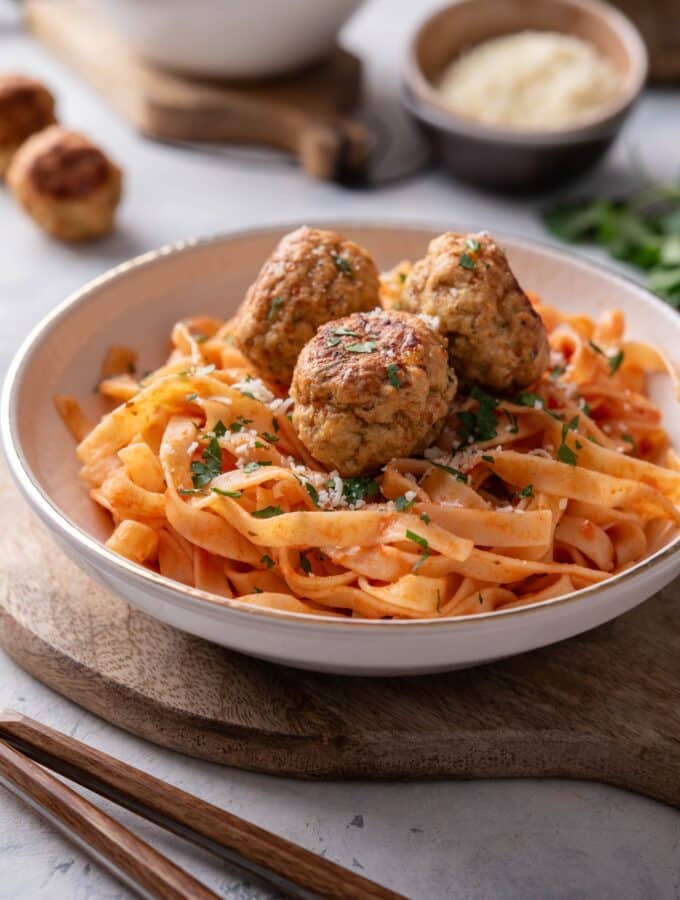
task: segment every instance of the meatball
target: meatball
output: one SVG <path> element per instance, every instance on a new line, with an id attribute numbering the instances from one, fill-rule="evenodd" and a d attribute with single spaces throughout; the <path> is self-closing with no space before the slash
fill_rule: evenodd
<path id="1" fill-rule="evenodd" d="M 56 121 L 54 113 L 54 99 L 51 93 L 39 82 L 20 75 L 0 75 L 0 177 L 4 176 L 9 166 L 12 155 L 30 135 L 45 128 Z"/>
<path id="2" fill-rule="evenodd" d="M 395 457 L 421 452 L 436 436 L 455 394 L 457 383 L 455 374 L 449 367 L 445 340 L 418 317 L 404 312 L 378 310 L 368 313 L 356 313 L 343 319 L 324 324 L 300 353 L 294 373 L 290 392 L 295 401 L 293 423 L 301 440 L 313 456 L 330 469 L 337 469 L 342 476 L 354 476 L 374 471 Z"/>
<path id="3" fill-rule="evenodd" d="M 84 136 L 54 125 L 30 137 L 14 155 L 7 176 L 9 186 L 15 197 L 38 224 L 54 237 L 66 241 L 80 241 L 100 236 L 112 230 L 115 211 L 120 199 L 122 176 L 120 169 L 108 159 L 103 152 Z"/>
<path id="4" fill-rule="evenodd" d="M 284 385 L 290 384 L 298 354 L 323 323 L 357 312 L 373 309 L 379 304 L 379 280 L 375 263 L 364 249 L 334 232 L 302 227 L 284 237 L 264 264 L 256 280 L 249 289 L 236 319 L 234 334 L 238 346 L 264 377 Z"/>
<path id="5" fill-rule="evenodd" d="M 519 285 L 508 264 L 504 251 L 485 233 L 466 236 L 454 233 L 444 233 L 430 242 L 425 258 L 417 262 L 406 279 L 400 308 L 436 317 L 440 331 L 448 337 L 451 363 L 462 380 L 502 392 L 511 392 L 528 385 L 539 377 L 549 362 L 549 346 L 543 323 Z"/>

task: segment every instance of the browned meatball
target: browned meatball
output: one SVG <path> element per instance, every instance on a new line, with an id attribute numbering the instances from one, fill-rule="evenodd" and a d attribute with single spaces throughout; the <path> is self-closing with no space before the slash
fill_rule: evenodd
<path id="1" fill-rule="evenodd" d="M 549 347 L 544 325 L 514 276 L 503 250 L 485 233 L 470 235 L 445 233 L 430 242 L 425 258 L 416 263 L 405 282 L 401 300 L 402 308 L 436 317 L 440 331 L 448 337 L 451 361 L 461 379 L 499 391 L 512 392 L 535 381 L 546 368 L 549 358 Z"/>
<path id="2" fill-rule="evenodd" d="M 442 424 L 456 391 L 457 379 L 448 364 L 446 341 L 418 317 L 407 313 L 381 310 L 353 315 L 321 326 L 314 337 L 300 352 L 290 391 L 296 403 L 293 414 L 293 423 L 302 442 L 321 463 L 345 476 L 354 476 L 376 470 L 393 458 L 422 451 L 436 434 L 436 427 Z"/>
<path id="3" fill-rule="evenodd" d="M 98 237 L 111 231 L 114 223 L 115 211 L 121 196 L 122 172 L 102 151 L 83 135 L 54 125 L 30 137 L 15 154 L 7 174 L 8 185 L 15 197 L 38 224 L 54 237 L 66 241 L 79 241 Z"/>
<path id="4" fill-rule="evenodd" d="M 9 165 L 12 155 L 29 136 L 55 122 L 54 107 L 54 99 L 51 93 L 39 82 L 23 76 L 8 74 L 0 77 L 0 176 L 4 175 Z"/>
<path id="5" fill-rule="evenodd" d="M 285 385 L 290 383 L 299 352 L 323 323 L 360 311 L 366 311 L 377 307 L 379 282 L 376 266 L 369 254 L 356 244 L 333 232 L 306 227 L 302 227 L 284 237 L 263 266 L 256 280 L 250 287 L 236 320 L 234 335 L 239 347 L 264 377 Z"/>

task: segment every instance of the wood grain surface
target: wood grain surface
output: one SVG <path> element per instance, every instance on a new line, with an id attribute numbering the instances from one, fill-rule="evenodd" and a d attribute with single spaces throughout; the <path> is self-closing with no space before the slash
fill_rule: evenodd
<path id="1" fill-rule="evenodd" d="M 680 805 L 680 601 L 679 582 L 629 614 L 581 637 L 489 666 L 441 675 L 404 678 L 348 678 L 292 670 L 242 656 L 185 634 L 144 615 L 94 583 L 59 551 L 16 491 L 4 469 L 0 477 L 0 643 L 13 659 L 38 679 L 99 716 L 148 740 L 193 756 L 266 773 L 311 778 L 346 777 L 378 778 L 559 776 L 599 780 Z"/>
<path id="2" fill-rule="evenodd" d="M 298 156 L 305 170 L 315 178 L 349 180 L 362 174 L 371 140 L 363 126 L 345 117 L 358 105 L 361 91 L 361 64 L 354 55 L 338 48 L 325 62 L 294 75 L 256 83 L 235 83 L 191 78 L 156 67 L 137 57 L 107 24 L 98 20 L 89 6 L 68 0 L 55 4 L 50 0 L 28 0 L 25 6 L 26 21 L 34 35 L 92 85 L 125 119 L 147 136 L 170 141 L 202 141 L 259 144 L 284 150 Z"/>

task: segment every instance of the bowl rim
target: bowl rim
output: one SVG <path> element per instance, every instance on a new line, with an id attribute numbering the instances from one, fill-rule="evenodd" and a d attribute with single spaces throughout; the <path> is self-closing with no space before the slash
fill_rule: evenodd
<path id="1" fill-rule="evenodd" d="M 422 18 L 410 38 L 401 68 L 402 100 L 413 113 L 435 127 L 476 139 L 518 146 L 556 146 L 589 140 L 611 132 L 637 100 L 647 79 L 649 63 L 646 46 L 638 29 L 621 10 L 602 0 L 558 0 L 596 17 L 619 36 L 631 63 L 632 75 L 630 85 L 599 110 L 582 119 L 573 126 L 559 129 L 536 130 L 518 129 L 483 123 L 456 113 L 442 101 L 438 91 L 424 74 L 419 64 L 416 50 L 423 34 L 433 21 L 450 10 L 470 2 L 470 0 L 450 0 Z"/>
<path id="2" fill-rule="evenodd" d="M 23 374 L 33 353 L 50 331 L 79 306 L 84 305 L 98 289 L 160 262 L 167 256 L 174 257 L 235 240 L 279 235 L 282 230 L 292 230 L 300 225 L 300 221 L 282 221 L 263 226 L 256 226 L 177 241 L 139 255 L 112 267 L 71 293 L 36 324 L 21 343 L 8 368 L 0 397 L 0 437 L 11 474 L 29 504 L 55 535 L 96 562 L 100 568 L 124 575 L 141 589 L 155 589 L 161 595 L 174 598 L 204 611 L 222 609 L 227 613 L 249 620 L 254 615 L 266 620 L 273 619 L 292 627 L 349 629 L 380 628 L 396 633 L 403 628 L 460 628 L 486 622 L 498 622 L 510 617 L 538 615 L 552 608 L 582 601 L 592 602 L 595 594 L 637 577 L 680 553 L 680 534 L 672 541 L 635 565 L 600 582 L 560 596 L 522 607 L 445 618 L 391 619 L 343 618 L 264 607 L 231 598 L 223 598 L 197 588 L 179 583 L 115 553 L 69 518 L 42 488 L 33 474 L 18 437 L 18 400 Z M 501 230 L 493 230 L 501 243 L 505 241 L 555 257 L 565 263 L 605 276 L 628 290 L 633 289 L 662 316 L 675 323 L 674 315 L 666 304 L 633 279 L 606 265 L 600 265 L 548 242 Z M 342 229 L 365 228 L 373 230 L 416 230 L 431 232 L 451 230 L 480 231 L 474 226 L 429 219 L 390 220 L 327 217 L 316 223 L 318 227 Z"/>

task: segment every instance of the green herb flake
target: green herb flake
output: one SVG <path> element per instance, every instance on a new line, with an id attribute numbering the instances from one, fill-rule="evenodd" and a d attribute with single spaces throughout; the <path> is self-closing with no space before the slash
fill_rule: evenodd
<path id="1" fill-rule="evenodd" d="M 425 513 L 421 513 L 419 517 L 425 524 L 429 524 L 431 521 L 430 517 Z"/>
<path id="2" fill-rule="evenodd" d="M 267 317 L 269 321 L 274 321 L 275 317 L 276 317 L 278 308 L 285 302 L 285 298 L 280 296 L 276 296 L 272 301 L 268 313 Z"/>
<path id="3" fill-rule="evenodd" d="M 475 385 L 470 392 L 470 397 L 478 402 L 478 410 L 474 412 L 466 410 L 459 412 L 458 416 L 461 424 L 457 431 L 462 441 L 468 443 L 491 440 L 497 436 L 497 420 L 495 410 L 498 405 L 498 400 L 485 392 Z"/>
<path id="4" fill-rule="evenodd" d="M 337 346 L 341 343 L 341 338 L 336 336 L 337 337 L 332 337 L 328 339 L 326 343 L 328 347 L 333 348 Z"/>
<path id="5" fill-rule="evenodd" d="M 237 499 L 242 497 L 242 492 L 237 490 L 235 491 L 225 490 L 215 487 L 211 487 L 212 492 L 220 496 L 227 497 L 233 499 Z"/>
<path id="6" fill-rule="evenodd" d="M 474 270 L 476 267 L 476 263 L 472 257 L 468 253 L 464 252 L 459 256 L 459 266 L 468 270 Z"/>
<path id="7" fill-rule="evenodd" d="M 469 236 L 466 240 L 466 245 L 471 252 L 476 253 L 481 250 L 481 245 L 480 241 Z"/>
<path id="8" fill-rule="evenodd" d="M 193 495 L 200 494 L 205 495 L 205 491 L 201 488 L 187 489 L 180 488 L 178 492 L 181 495 Z"/>
<path id="9" fill-rule="evenodd" d="M 400 272 L 398 276 L 401 284 L 404 284 L 407 278 L 407 274 L 404 272 Z"/>
<path id="10" fill-rule="evenodd" d="M 239 415 L 235 420 L 230 423 L 229 428 L 230 432 L 235 433 L 241 432 L 247 425 L 252 424 L 252 420 L 248 419 L 241 415 Z"/>
<path id="11" fill-rule="evenodd" d="M 245 464 L 243 468 L 244 473 L 250 474 L 258 470 L 260 467 L 271 466 L 272 461 L 251 461 Z"/>
<path id="12" fill-rule="evenodd" d="M 251 593 L 254 594 L 260 594 L 264 593 L 263 589 L 255 585 Z"/>
<path id="13" fill-rule="evenodd" d="M 350 505 L 354 505 L 359 501 L 371 498 L 379 492 L 379 486 L 375 480 L 367 476 L 359 476 L 359 477 L 343 479 L 342 485 L 342 492 L 345 499 Z"/>
<path id="14" fill-rule="evenodd" d="M 429 544 L 427 540 L 422 536 L 410 530 L 406 530 L 405 534 L 406 538 L 419 545 L 424 550 L 420 558 L 412 568 L 412 571 L 415 573 L 430 555 Z"/>
<path id="15" fill-rule="evenodd" d="M 441 463 L 433 462 L 433 466 L 455 477 L 460 483 L 468 483 L 468 476 L 458 469 Z"/>
<path id="16" fill-rule="evenodd" d="M 274 416 L 272 419 L 272 426 L 274 430 L 277 434 L 280 430 L 280 426 L 277 419 Z"/>
<path id="17" fill-rule="evenodd" d="M 397 512 L 403 512 L 409 510 L 415 503 L 415 498 L 407 500 L 404 494 L 395 498 L 395 507 Z"/>
<path id="18" fill-rule="evenodd" d="M 552 368 L 550 372 L 550 378 L 555 381 L 561 377 L 566 371 L 566 367 L 558 365 Z"/>
<path id="19" fill-rule="evenodd" d="M 542 397 L 535 393 L 531 392 L 521 392 L 516 399 L 516 402 L 520 405 L 530 408 L 539 409 L 543 409 L 544 405 L 544 401 Z"/>
<path id="20" fill-rule="evenodd" d="M 507 417 L 510 423 L 509 427 L 507 429 L 508 433 L 516 434 L 520 432 L 519 431 L 518 419 L 516 415 L 512 413 L 507 410 L 503 410 Z"/>
<path id="21" fill-rule="evenodd" d="M 490 455 L 485 454 L 481 456 L 481 458 L 484 462 L 491 463 L 495 463 L 495 461 L 494 457 Z"/>
<path id="22" fill-rule="evenodd" d="M 534 497 L 533 484 L 528 484 L 518 492 L 518 496 L 524 498 L 529 498 Z"/>
<path id="23" fill-rule="evenodd" d="M 267 569 L 271 569 L 275 566 L 275 562 L 268 554 L 264 554 L 260 559 L 260 564 L 264 564 Z"/>
<path id="24" fill-rule="evenodd" d="M 202 454 L 202 461 L 195 461 L 191 463 L 192 480 L 194 488 L 200 488 L 205 486 L 214 478 L 221 474 L 222 468 L 222 452 L 217 437 L 212 437 Z"/>
<path id="25" fill-rule="evenodd" d="M 365 354 L 374 352 L 377 346 L 376 341 L 366 341 L 364 342 L 357 342 L 347 345 L 345 348 L 348 352 Z"/>
<path id="26" fill-rule="evenodd" d="M 592 351 L 602 356 L 606 356 L 605 352 L 601 347 L 591 340 L 589 339 L 588 344 Z"/>
<path id="27" fill-rule="evenodd" d="M 624 441 L 631 445 L 632 450 L 633 454 L 638 452 L 637 444 L 634 438 L 631 434 L 626 433 L 621 435 L 623 441 Z"/>
<path id="28" fill-rule="evenodd" d="M 399 378 L 399 366 L 395 364 L 390 364 L 387 368 L 387 378 L 389 382 L 394 388 L 399 389 L 402 387 L 402 383 Z"/>
<path id="29" fill-rule="evenodd" d="M 300 565 L 306 576 L 310 577 L 311 571 L 311 564 L 309 560 L 306 555 L 306 552 L 300 551 L 299 556 Z"/>
<path id="30" fill-rule="evenodd" d="M 616 373 L 620 367 L 624 359 L 624 351 L 621 349 L 613 355 L 608 356 L 608 360 L 610 372 L 609 371 L 610 377 Z"/>
<path id="31" fill-rule="evenodd" d="M 253 511 L 252 516 L 259 519 L 266 519 L 282 515 L 282 511 L 280 507 L 271 505 Z"/>
<path id="32" fill-rule="evenodd" d="M 213 433 L 217 438 L 223 437 L 226 433 L 226 427 L 222 421 L 218 420 L 215 424 L 213 428 Z"/>
<path id="33" fill-rule="evenodd" d="M 314 505 L 317 507 L 319 506 L 319 496 L 317 491 L 313 484 L 309 482 L 305 482 L 304 485 L 305 488 Z"/>
<path id="34" fill-rule="evenodd" d="M 279 441 L 279 437 L 269 432 L 263 432 L 262 435 L 263 438 L 270 443 L 276 443 Z"/>
<path id="35" fill-rule="evenodd" d="M 577 462 L 577 455 L 566 443 L 565 439 L 570 429 L 568 425 L 562 425 L 561 443 L 557 451 L 557 459 L 562 462 L 574 466 Z"/>
<path id="36" fill-rule="evenodd" d="M 197 393 L 194 392 L 189 394 L 185 398 L 187 402 L 191 402 L 195 401 L 198 397 Z"/>
<path id="37" fill-rule="evenodd" d="M 331 257 L 337 269 L 350 278 L 354 278 L 354 273 L 350 263 L 347 258 L 335 253 L 331 253 Z"/>

